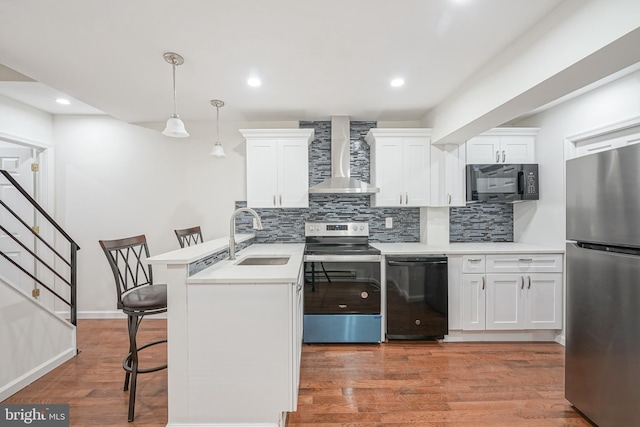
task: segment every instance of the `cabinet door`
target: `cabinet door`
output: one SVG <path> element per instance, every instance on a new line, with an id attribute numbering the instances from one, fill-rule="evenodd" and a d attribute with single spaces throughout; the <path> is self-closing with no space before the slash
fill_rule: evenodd
<path id="1" fill-rule="evenodd" d="M 308 174 L 308 166 L 309 162 L 308 153 L 308 147 L 305 141 L 289 140 L 278 140 L 278 161 L 277 165 L 278 173 L 278 182 L 277 207 L 296 207 L 309 207 L 308 196 L 309 181 Z"/>
<path id="2" fill-rule="evenodd" d="M 465 168 L 466 160 L 464 144 L 445 144 L 445 193 L 448 206 L 466 206 L 466 189 Z"/>
<path id="3" fill-rule="evenodd" d="M 446 144 L 444 145 L 432 145 L 430 152 L 430 163 L 431 197 L 430 206 L 463 206 L 466 204 L 465 181 L 465 148 L 464 144 Z"/>
<path id="4" fill-rule="evenodd" d="M 428 142 L 425 138 L 417 137 L 405 137 L 403 143 L 403 165 L 402 169 L 396 171 L 397 174 L 403 174 L 404 206 L 411 206 L 415 207 L 428 206 L 430 202 L 429 155 L 429 147 Z"/>
<path id="5" fill-rule="evenodd" d="M 486 307 L 485 302 L 486 287 L 485 276 L 482 274 L 462 274 L 462 330 L 485 330 Z"/>
<path id="6" fill-rule="evenodd" d="M 525 307 L 524 311 L 525 315 L 524 327 L 527 329 L 562 329 L 562 273 L 539 273 L 524 276 L 526 280 Z"/>
<path id="7" fill-rule="evenodd" d="M 486 311 L 486 330 L 503 330 L 524 329 L 524 324 L 523 304 L 524 284 L 524 276 L 517 274 L 487 274 Z"/>
<path id="8" fill-rule="evenodd" d="M 501 158 L 500 137 L 494 136 L 479 136 L 471 139 L 466 142 L 466 162 L 469 164 L 480 164 L 501 163 Z"/>
<path id="9" fill-rule="evenodd" d="M 270 140 L 266 140 L 247 141 L 247 206 L 255 208 L 272 208 L 277 206 L 278 198 L 278 173 L 277 168 L 278 162 L 277 139 Z"/>
<path id="10" fill-rule="evenodd" d="M 500 159 L 502 163 L 534 163 L 535 159 L 534 153 L 535 137 L 531 136 L 505 136 L 500 138 Z"/>
<path id="11" fill-rule="evenodd" d="M 374 202 L 376 206 L 401 206 L 404 199 L 403 172 L 403 162 L 402 137 L 389 137 L 387 138 L 380 138 L 375 144 L 375 160 L 374 168 L 375 184 L 380 188 L 380 192 L 374 195 Z"/>

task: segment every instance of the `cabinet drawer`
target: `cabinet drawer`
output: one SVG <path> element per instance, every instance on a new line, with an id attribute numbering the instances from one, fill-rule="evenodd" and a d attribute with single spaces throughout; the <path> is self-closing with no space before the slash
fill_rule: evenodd
<path id="1" fill-rule="evenodd" d="M 463 273 L 485 273 L 485 255 L 463 255 Z"/>
<path id="2" fill-rule="evenodd" d="M 507 273 L 520 272 L 563 272 L 563 256 L 560 254 L 515 254 L 511 255 L 486 255 L 486 273 L 498 273 L 503 272 Z"/>

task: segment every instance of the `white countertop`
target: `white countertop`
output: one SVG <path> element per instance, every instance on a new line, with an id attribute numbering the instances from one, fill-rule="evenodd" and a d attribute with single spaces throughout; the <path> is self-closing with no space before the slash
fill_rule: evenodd
<path id="1" fill-rule="evenodd" d="M 229 237 L 222 237 L 191 246 L 151 257 L 146 260 L 150 264 L 189 264 L 202 258 L 221 251 L 229 247 Z M 256 236 L 253 234 L 238 234 L 235 236 L 236 244 L 242 243 Z"/>
<path id="2" fill-rule="evenodd" d="M 371 243 L 371 245 L 382 251 L 382 255 L 389 255 L 436 254 L 447 254 L 451 255 L 460 254 L 492 254 L 515 253 L 564 253 L 564 247 L 556 247 L 509 242 L 499 243 L 451 243 L 444 245 L 429 245 L 415 242 L 417 243 Z"/>
<path id="3" fill-rule="evenodd" d="M 298 278 L 303 259 L 304 243 L 276 243 L 272 244 L 254 244 L 236 253 L 236 260 L 223 260 L 200 272 L 186 279 L 187 284 L 210 284 L 249 283 L 253 284 L 262 283 L 296 283 Z M 236 265 L 248 256 L 291 256 L 286 265 Z"/>

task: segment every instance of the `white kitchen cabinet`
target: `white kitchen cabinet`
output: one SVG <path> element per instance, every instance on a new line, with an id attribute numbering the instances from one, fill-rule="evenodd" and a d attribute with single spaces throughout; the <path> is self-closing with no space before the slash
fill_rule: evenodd
<path id="1" fill-rule="evenodd" d="M 562 254 L 509 254 L 507 255 L 463 255 L 462 279 L 463 289 L 462 330 L 511 330 L 562 329 Z"/>
<path id="2" fill-rule="evenodd" d="M 538 129 L 534 128 L 495 128 L 466 141 L 466 164 L 515 163 L 535 163 L 535 139 Z"/>
<path id="3" fill-rule="evenodd" d="M 187 380 L 197 392 L 189 395 L 187 412 L 191 421 L 210 425 L 211 413 L 226 417 L 227 425 L 240 425 L 240 421 L 255 420 L 275 419 L 279 413 L 296 411 L 297 407 L 302 336 L 302 283 L 271 284 L 267 283 L 228 284 L 200 284 L 188 286 L 187 295 L 189 303 L 188 321 L 189 364 L 187 372 Z M 248 410 L 245 402 L 252 402 Z"/>
<path id="4" fill-rule="evenodd" d="M 640 133 L 636 133 L 617 135 L 615 133 L 609 137 L 592 138 L 582 141 L 576 143 L 573 157 L 579 157 L 625 146 L 640 143 Z"/>
<path id="5" fill-rule="evenodd" d="M 384 129 L 372 128 L 364 138 L 371 148 L 371 183 L 379 188 L 380 192 L 373 195 L 373 207 L 412 207 L 429 206 L 430 200 L 430 129 Z"/>
<path id="6" fill-rule="evenodd" d="M 466 206 L 466 200 L 465 187 L 466 189 L 465 172 L 466 158 L 464 144 L 447 144 L 443 145 L 431 145 L 431 164 L 430 168 L 431 174 L 431 199 L 430 206 Z"/>
<path id="7" fill-rule="evenodd" d="M 314 135 L 313 129 L 241 129 L 240 131 L 246 140 L 247 192 L 247 206 L 254 208 L 295 208 L 308 207 L 309 171 L 308 146 Z"/>

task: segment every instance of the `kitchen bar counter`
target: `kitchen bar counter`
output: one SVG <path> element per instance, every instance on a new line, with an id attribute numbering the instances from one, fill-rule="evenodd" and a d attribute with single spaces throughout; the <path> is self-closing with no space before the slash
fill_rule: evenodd
<path id="1" fill-rule="evenodd" d="M 223 260 L 187 279 L 187 284 L 242 283 L 292 283 L 297 281 L 303 257 L 304 243 L 285 243 L 281 244 L 254 244 L 236 253 L 236 260 Z M 268 256 L 290 256 L 289 261 L 283 265 L 237 265 L 249 256 L 263 257 Z"/>
<path id="2" fill-rule="evenodd" d="M 302 335 L 302 271 L 304 244 L 254 244 L 236 252 L 236 260 L 222 259 L 228 246 L 228 238 L 221 238 L 149 258 L 149 263 L 154 264 L 154 274 L 159 282 L 166 282 L 168 293 L 168 427 L 207 426 L 285 427 L 286 413 L 296 410 Z M 248 257 L 290 257 L 284 265 L 237 265 Z M 210 259 L 213 264 L 196 273 L 190 267 Z M 236 235 L 237 242 L 250 240 L 254 235 Z"/>
<path id="3" fill-rule="evenodd" d="M 382 251 L 382 255 L 402 255 L 425 254 L 443 254 L 447 255 L 466 254 L 497 254 L 520 253 L 564 253 L 564 247 L 556 247 L 509 242 L 499 243 L 486 243 L 482 242 L 474 243 L 451 243 L 444 245 L 431 245 L 415 242 L 409 243 L 371 243 L 371 245 Z"/>

